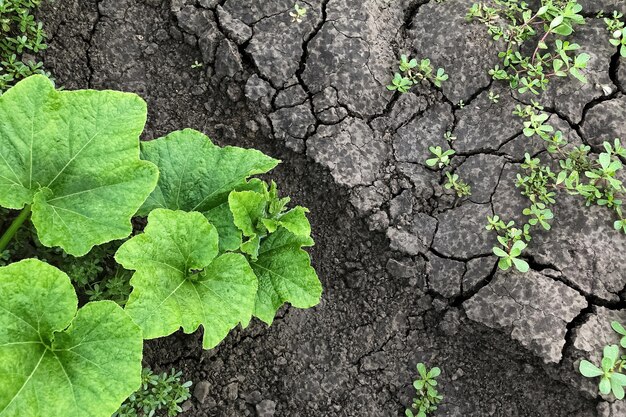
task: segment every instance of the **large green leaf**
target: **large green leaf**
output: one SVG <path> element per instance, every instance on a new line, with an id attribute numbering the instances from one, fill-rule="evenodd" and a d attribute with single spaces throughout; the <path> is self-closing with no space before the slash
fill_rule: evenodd
<path id="1" fill-rule="evenodd" d="M 246 327 L 252 317 L 258 285 L 257 279 L 244 256 L 240 254 L 229 253 L 218 256 L 218 232 L 201 213 L 156 209 L 151 212 L 144 233 L 132 238 L 121 246 L 116 254 L 116 260 L 126 268 L 136 271 L 131 280 L 133 289 L 125 309 L 144 331 L 144 337 L 148 339 L 170 335 L 181 327 L 187 333 L 193 332 L 202 324 L 204 328 L 203 346 L 208 349 L 217 345 L 239 323 Z"/>
<path id="2" fill-rule="evenodd" d="M 154 188 L 158 177 L 157 169 L 153 164 L 139 159 L 139 138 L 144 126 L 147 112 L 145 102 L 137 95 L 111 91 L 57 91 L 46 77 L 35 75 L 20 82 L 0 97 L 0 206 L 17 210 L 32 203 L 32 220 L 37 230 L 40 241 L 47 246 L 59 246 L 72 255 L 85 255 L 93 246 L 113 240 L 127 237 L 132 231 L 130 220 Z"/>
<path id="3" fill-rule="evenodd" d="M 309 255 L 300 247 L 305 246 L 310 246 L 314 243 L 309 236 L 298 236 L 281 227 L 262 241 L 259 251 L 258 259 L 250 263 L 259 281 L 259 287 L 256 299 L 254 315 L 266 323 L 271 324 L 277 311 L 283 303 L 288 302 L 298 308 L 307 308 L 315 306 L 319 303 L 322 291 L 322 287 L 315 271 L 311 266 Z"/>
<path id="4" fill-rule="evenodd" d="M 142 337 L 140 329 L 118 305 L 109 301 L 89 303 L 76 312 L 77 298 L 68 276 L 54 267 L 33 258 L 0 268 L 0 417 L 109 417 L 140 384 L 142 348 Z"/>
<path id="5" fill-rule="evenodd" d="M 207 215 L 210 220 L 228 220 L 223 210 L 216 213 L 215 209 L 227 202 L 228 194 L 239 186 L 245 185 L 246 179 L 253 175 L 265 173 L 274 168 L 280 161 L 267 156 L 256 150 L 233 147 L 220 147 L 213 144 L 209 138 L 200 132 L 190 129 L 170 133 L 165 137 L 141 144 L 142 158 L 154 163 L 159 167 L 160 175 L 158 185 L 140 210 L 140 214 L 146 215 L 155 208 L 165 208 L 174 210 L 197 211 Z M 224 236 L 221 250 L 233 250 L 238 248 L 236 236 Z M 238 233 L 229 223 L 220 223 L 219 230 L 227 233 L 231 232 Z"/>

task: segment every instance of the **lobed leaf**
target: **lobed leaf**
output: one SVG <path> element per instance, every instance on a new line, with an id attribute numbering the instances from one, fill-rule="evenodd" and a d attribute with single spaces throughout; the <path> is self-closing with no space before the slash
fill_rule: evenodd
<path id="1" fill-rule="evenodd" d="M 118 305 L 110 301 L 89 303 L 77 311 L 77 298 L 68 276 L 56 268 L 36 259 L 28 259 L 0 269 L 0 390 L 0 417 L 34 416 L 65 417 L 69 416 L 110 417 L 124 400 L 140 386 L 142 347 L 141 330 Z"/>
<path id="2" fill-rule="evenodd" d="M 147 111 L 145 102 L 137 95 L 111 91 L 56 91 L 50 80 L 43 76 L 35 75 L 21 81 L 0 97 L 0 206 L 12 209 L 19 209 L 32 204 L 32 219 L 41 242 L 47 246 L 59 246 L 72 255 L 79 256 L 86 254 L 93 246 L 113 240 L 127 237 L 132 231 L 130 220 L 154 188 L 158 175 L 156 167 L 151 163 L 139 160 L 139 137 L 145 124 Z"/>
<path id="3" fill-rule="evenodd" d="M 139 211 L 139 215 L 146 215 L 155 208 L 164 208 L 173 210 L 196 211 L 205 214 L 210 221 L 214 222 L 220 233 L 220 247 L 222 251 L 237 249 L 241 243 L 241 237 L 236 227 L 230 222 L 231 218 L 223 205 L 227 203 L 229 192 L 245 185 L 248 178 L 253 175 L 265 173 L 273 169 L 280 162 L 256 150 L 233 147 L 221 147 L 214 145 L 208 137 L 200 132 L 190 129 L 170 133 L 164 137 L 141 144 L 141 157 L 158 165 L 160 177 L 156 188 Z"/>
<path id="4" fill-rule="evenodd" d="M 156 209 L 151 212 L 144 233 L 131 238 L 121 246 L 115 256 L 117 262 L 126 268 L 136 271 L 130 281 L 133 290 L 126 305 L 126 311 L 144 331 L 144 338 L 150 339 L 169 335 L 181 328 L 187 333 L 193 333 L 201 324 L 204 328 L 203 347 L 207 349 L 216 347 L 237 324 L 248 325 L 253 312 L 258 285 L 256 276 L 243 255 L 231 253 L 218 256 L 218 232 L 201 213 Z"/>
<path id="5" fill-rule="evenodd" d="M 319 303 L 322 291 L 322 287 L 315 271 L 311 265 L 308 253 L 301 249 L 304 246 L 310 246 L 314 243 L 309 236 L 296 236 L 284 228 L 279 228 L 275 233 L 271 234 L 262 241 L 259 249 L 258 258 L 249 262 L 258 279 L 259 286 L 253 315 L 270 325 L 278 309 L 286 302 L 298 308 L 307 308 L 315 306 Z"/>

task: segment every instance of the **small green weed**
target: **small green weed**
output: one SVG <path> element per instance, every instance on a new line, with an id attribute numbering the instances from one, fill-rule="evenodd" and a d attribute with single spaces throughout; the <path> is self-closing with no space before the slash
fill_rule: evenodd
<path id="1" fill-rule="evenodd" d="M 387 86 L 387 89 L 404 93 L 408 92 L 411 87 L 422 80 L 427 80 L 431 82 L 437 87 L 441 87 L 443 82 L 447 80 L 449 76 L 445 72 L 444 68 L 439 68 L 435 71 L 429 59 L 423 59 L 418 62 L 416 58 L 411 58 L 403 54 L 400 59 L 398 67 L 400 72 L 396 72 L 391 84 Z"/>
<path id="2" fill-rule="evenodd" d="M 590 56 L 585 53 L 576 54 L 580 46 L 565 39 L 573 33 L 575 26 L 585 24 L 584 18 L 581 13 L 582 7 L 577 1 L 555 2 L 551 0 L 541 0 L 541 6 L 535 11 L 531 10 L 528 3 L 510 0 L 495 0 L 489 3 L 483 2 L 473 4 L 467 15 L 467 19 L 471 21 L 476 20 L 486 25 L 489 33 L 495 41 L 502 40 L 506 46 L 498 55 L 502 62 L 488 72 L 494 79 L 508 81 L 511 88 L 523 93 L 529 91 L 535 95 L 546 89 L 551 78 L 572 76 L 586 84 L 586 79 L 582 72 L 586 67 Z M 547 43 L 550 38 L 555 38 L 552 44 Z M 532 40 L 532 46 L 527 45 Z"/>
<path id="3" fill-rule="evenodd" d="M 426 159 L 426 164 L 431 167 L 435 167 L 436 166 L 440 169 L 444 168 L 450 164 L 450 157 L 455 154 L 455 151 L 451 149 L 444 151 L 442 149 L 439 145 L 435 147 L 431 146 L 429 150 L 433 155 L 433 157 L 427 160 Z"/>
<path id="4" fill-rule="evenodd" d="M 446 172 L 447 181 L 444 186 L 447 190 L 448 189 L 454 190 L 458 197 L 462 197 L 471 195 L 471 188 L 468 184 L 461 180 L 457 174 L 453 174 Z"/>
<path id="5" fill-rule="evenodd" d="M 445 140 L 449 143 L 452 143 L 457 139 L 456 135 L 455 137 L 451 131 L 446 131 L 443 136 Z"/>
<path id="6" fill-rule="evenodd" d="M 405 410 L 406 417 L 425 417 L 430 413 L 436 410 L 443 399 L 443 395 L 438 392 L 436 388 L 438 384 L 436 379 L 441 373 L 440 368 L 434 367 L 430 370 L 422 363 L 418 363 L 416 366 L 420 377 L 414 381 L 413 385 L 416 391 L 416 396 L 413 400 L 412 407 Z"/>
<path id="7" fill-rule="evenodd" d="M 191 397 L 189 388 L 192 384 L 192 381 L 181 382 L 182 373 L 172 369 L 169 374 L 166 372 L 158 375 L 153 373 L 149 368 L 144 368 L 142 372 L 142 380 L 140 389 L 134 393 L 121 405 L 119 409 L 112 417 L 153 417 L 158 410 L 166 410 L 168 416 L 172 417 L 177 415 L 182 412 L 180 404 Z"/>
<path id="8" fill-rule="evenodd" d="M 294 6 L 294 11 L 290 12 L 289 14 L 292 18 L 292 23 L 302 23 L 303 19 L 306 17 L 307 13 L 307 9 L 303 7 L 301 7 L 296 3 Z"/>
<path id="9" fill-rule="evenodd" d="M 593 378 L 600 377 L 599 390 L 603 395 L 608 395 L 612 393 L 616 399 L 621 400 L 625 397 L 624 387 L 626 387 L 626 376 L 622 372 L 626 367 L 626 355 L 620 355 L 619 349 L 619 345 L 610 345 L 603 348 L 603 357 L 599 367 L 586 360 L 582 360 L 579 365 L 579 370 L 582 375 L 589 378 Z M 622 348 L 626 348 L 626 330 L 617 320 L 610 323 L 613 330 L 622 336 L 620 343 Z"/>
<path id="10" fill-rule="evenodd" d="M 490 91 L 488 97 L 491 102 L 495 104 L 499 103 L 500 95 L 495 93 L 492 91 Z"/>

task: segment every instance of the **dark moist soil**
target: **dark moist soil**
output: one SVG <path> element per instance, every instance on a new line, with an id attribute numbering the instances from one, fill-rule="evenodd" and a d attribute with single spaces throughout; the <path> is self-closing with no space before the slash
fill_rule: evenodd
<path id="1" fill-rule="evenodd" d="M 210 351 L 202 351 L 200 334 L 179 334 L 145 343 L 145 364 L 156 370 L 178 369 L 199 388 L 192 400 L 185 404 L 185 416 L 400 416 L 410 400 L 417 361 L 442 367 L 440 386 L 445 398 L 437 416 L 496 416 L 595 417 L 596 403 L 582 398 L 579 392 L 558 382 L 541 361 L 503 333 L 485 327 L 467 319 L 462 310 L 424 292 L 426 264 L 418 259 L 412 270 L 397 273 L 393 259 L 402 257 L 390 249 L 384 233 L 372 232 L 349 202 L 348 188 L 338 186 L 327 170 L 273 138 L 271 129 L 256 122 L 265 111 L 245 99 L 242 88 L 255 69 L 248 57 L 243 56 L 244 77 L 223 83 L 212 82 L 202 69 L 192 69 L 190 64 L 203 59 L 194 41 L 181 33 L 168 1 L 106 0 L 99 2 L 84 0 L 50 1 L 39 14 L 51 36 L 44 58 L 58 85 L 70 89 L 82 88 L 113 89 L 137 92 L 148 102 L 149 118 L 143 139 L 153 139 L 171 131 L 188 127 L 203 131 L 221 145 L 252 146 L 284 161 L 270 176 L 295 203 L 309 207 L 316 245 L 310 253 L 325 289 L 321 305 L 310 310 L 282 309 L 271 328 L 255 320 L 247 330 L 235 329 L 220 346 Z"/>

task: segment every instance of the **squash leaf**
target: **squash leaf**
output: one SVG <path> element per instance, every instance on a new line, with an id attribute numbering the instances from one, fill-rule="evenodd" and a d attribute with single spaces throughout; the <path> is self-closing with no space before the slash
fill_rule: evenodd
<path id="1" fill-rule="evenodd" d="M 158 177 L 157 169 L 153 164 L 139 159 L 139 137 L 145 124 L 147 111 L 145 102 L 137 95 L 111 91 L 57 91 L 45 76 L 35 75 L 21 81 L 0 97 L 0 206 L 16 210 L 32 203 L 32 221 L 44 246 L 59 246 L 72 255 L 79 256 L 86 254 L 93 246 L 113 240 L 127 237 L 132 231 L 131 218 L 154 188 Z"/>
<path id="2" fill-rule="evenodd" d="M 266 323 L 271 324 L 278 309 L 286 302 L 298 308 L 307 308 L 315 306 L 319 303 L 322 291 L 321 284 L 314 269 L 311 265 L 308 253 L 301 249 L 304 246 L 313 246 L 313 240 L 307 236 L 296 236 L 284 227 L 280 227 L 262 241 L 259 250 L 258 259 L 249 261 L 259 281 L 259 286 L 255 304 L 254 315 Z"/>
<path id="3" fill-rule="evenodd" d="M 201 324 L 204 328 L 203 345 L 205 349 L 213 348 L 223 340 L 231 329 L 240 323 L 246 327 L 252 316 L 258 285 L 256 276 L 242 254 L 228 253 L 218 256 L 218 232 L 201 213 L 155 209 L 148 215 L 148 223 L 143 234 L 133 237 L 121 246 L 115 256 L 116 260 L 126 268 L 136 271 L 130 281 L 133 290 L 126 305 L 126 311 L 144 331 L 144 338 L 150 339 L 169 335 L 181 328 L 187 333 L 195 332 Z"/>
<path id="4" fill-rule="evenodd" d="M 190 129 L 170 133 L 165 137 L 142 143 L 142 158 L 152 162 L 159 167 L 160 177 L 156 188 L 140 210 L 140 215 L 146 215 L 155 208 L 164 208 L 189 212 L 196 211 L 203 213 L 217 227 L 220 234 L 220 247 L 222 251 L 237 249 L 241 243 L 240 232 L 233 226 L 230 214 L 222 206 L 226 203 L 230 192 L 240 186 L 244 186 L 249 176 L 265 173 L 273 169 L 280 161 L 265 155 L 260 151 L 235 147 L 221 147 L 214 145 L 208 137 L 200 132 Z"/>
<path id="5" fill-rule="evenodd" d="M 244 253 L 250 255 L 252 259 L 257 259 L 262 239 L 274 232 L 281 226 L 298 236 L 305 238 L 310 237 L 311 229 L 310 224 L 306 216 L 308 209 L 298 206 L 286 212 L 286 206 L 289 202 L 290 198 L 278 198 L 275 181 L 268 187 L 267 183 L 258 180 L 254 185 L 243 191 L 234 191 L 229 194 L 228 201 L 234 224 L 247 239 L 242 243 L 240 250 Z"/>
<path id="6" fill-rule="evenodd" d="M 110 417 L 124 400 L 140 385 L 142 347 L 141 330 L 118 305 L 108 300 L 89 303 L 77 311 L 77 297 L 68 276 L 56 268 L 36 259 L 28 259 L 0 268 L 0 392 L 0 417 L 37 416 L 63 417 L 72 416 Z"/>

